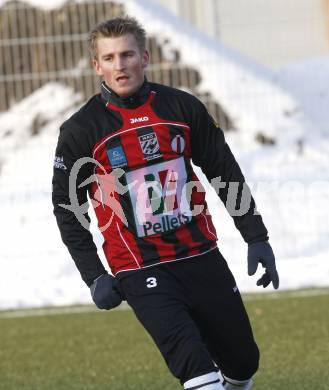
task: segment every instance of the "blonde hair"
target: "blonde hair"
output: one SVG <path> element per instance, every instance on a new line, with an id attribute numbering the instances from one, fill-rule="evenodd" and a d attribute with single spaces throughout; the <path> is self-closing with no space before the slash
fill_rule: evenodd
<path id="1" fill-rule="evenodd" d="M 125 17 L 119 17 L 102 22 L 95 27 L 89 34 L 88 42 L 90 54 L 93 59 L 97 59 L 97 40 L 102 37 L 119 37 L 130 33 L 135 37 L 137 44 L 141 52 L 145 51 L 146 45 L 146 34 L 145 30 L 142 26 L 136 19 L 132 17 L 127 16 Z"/>

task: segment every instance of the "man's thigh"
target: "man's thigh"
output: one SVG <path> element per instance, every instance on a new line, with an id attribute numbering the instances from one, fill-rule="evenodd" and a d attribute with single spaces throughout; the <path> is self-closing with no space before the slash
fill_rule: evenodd
<path id="1" fill-rule="evenodd" d="M 188 300 L 185 296 L 178 279 L 177 279 L 167 272 L 165 267 L 160 266 L 146 270 L 142 270 L 121 280 L 120 284 L 126 296 L 127 302 L 133 309 L 137 317 L 147 331 L 153 339 L 160 351 L 173 375 L 180 379 L 181 383 L 198 376 L 214 371 L 214 365 L 210 355 L 201 337 L 199 330 L 194 321 L 191 317 Z"/>

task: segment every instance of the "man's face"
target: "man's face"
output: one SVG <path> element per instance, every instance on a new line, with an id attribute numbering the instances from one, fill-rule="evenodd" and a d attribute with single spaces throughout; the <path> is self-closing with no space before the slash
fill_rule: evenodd
<path id="1" fill-rule="evenodd" d="M 131 34 L 127 34 L 119 37 L 102 37 L 97 40 L 97 59 L 93 59 L 93 65 L 98 75 L 103 76 L 105 82 L 115 93 L 122 97 L 128 97 L 135 93 L 143 83 L 145 70 L 149 62 L 149 56 L 147 51 L 141 52 L 137 44 L 135 37 Z"/>

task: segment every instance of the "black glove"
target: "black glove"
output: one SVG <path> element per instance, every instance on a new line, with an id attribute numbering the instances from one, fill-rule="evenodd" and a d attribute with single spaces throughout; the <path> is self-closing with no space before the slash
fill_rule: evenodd
<path id="1" fill-rule="evenodd" d="M 274 254 L 270 244 L 266 241 L 254 243 L 249 245 L 248 250 L 248 273 L 250 276 L 255 274 L 255 273 L 260 262 L 265 269 L 265 272 L 261 278 L 257 282 L 257 286 L 263 285 L 264 289 L 272 282 L 274 288 L 277 289 L 279 286 L 279 276 L 276 269 Z"/>
<path id="2" fill-rule="evenodd" d="M 90 287 L 91 295 L 94 302 L 99 309 L 103 309 L 108 310 L 116 307 L 122 302 L 122 298 L 115 287 L 116 279 L 112 276 L 108 274 L 103 274 L 95 279 L 93 283 Z"/>

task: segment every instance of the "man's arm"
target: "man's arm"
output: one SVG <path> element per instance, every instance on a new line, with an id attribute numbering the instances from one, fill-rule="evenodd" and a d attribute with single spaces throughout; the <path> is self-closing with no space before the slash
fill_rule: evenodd
<path id="1" fill-rule="evenodd" d="M 63 242 L 67 247 L 85 283 L 90 286 L 96 278 L 103 274 L 107 273 L 97 253 L 97 249 L 92 237 L 90 231 L 81 225 L 74 212 L 64 208 L 59 204 L 70 205 L 71 203 L 69 192 L 70 189 L 69 184 L 71 169 L 74 164 L 79 158 L 86 157 L 90 157 L 85 144 L 82 148 L 83 142 L 83 133 L 78 136 L 77 127 L 74 132 L 62 125 L 56 150 L 56 155 L 54 164 L 53 179 L 52 200 L 54 208 L 54 212 Z M 90 163 L 83 165 L 78 173 L 76 182 L 74 186 L 79 205 L 87 204 L 87 186 L 78 188 L 83 181 L 92 175 L 93 171 L 93 165 Z M 84 211 L 84 216 L 88 222 L 88 229 L 90 221 L 86 208 Z"/>
<path id="2" fill-rule="evenodd" d="M 256 210 L 255 202 L 239 166 L 225 140 L 224 133 L 216 124 L 203 105 L 197 100 L 197 106 L 194 112 L 193 129 L 191 133 L 192 159 L 193 163 L 201 168 L 210 182 L 214 183 L 217 179 L 220 183 L 216 190 L 220 198 L 226 207 L 233 219 L 236 227 L 240 232 L 243 238 L 248 244 L 268 240 L 268 233 L 261 217 Z M 238 210 L 244 213 L 236 212 Z"/>
<path id="3" fill-rule="evenodd" d="M 248 244 L 248 275 L 254 275 L 260 262 L 265 269 L 265 274 L 257 281 L 257 285 L 261 285 L 265 288 L 272 282 L 275 289 L 279 287 L 279 277 L 276 269 L 275 260 L 272 248 L 268 242 L 268 233 L 261 216 L 257 211 L 255 202 L 246 183 L 240 168 L 225 140 L 223 131 L 216 125 L 204 106 L 199 101 L 196 110 L 194 113 L 195 117 L 192 123 L 191 145 L 192 149 L 192 160 L 198 167 L 199 165 L 211 183 L 216 178 L 220 178 L 220 185 L 218 185 L 218 194 L 234 221 L 236 227 L 240 232 L 243 238 Z M 242 209 L 244 213 L 237 213 L 234 211 Z M 230 191 L 233 187 L 234 191 Z"/>

